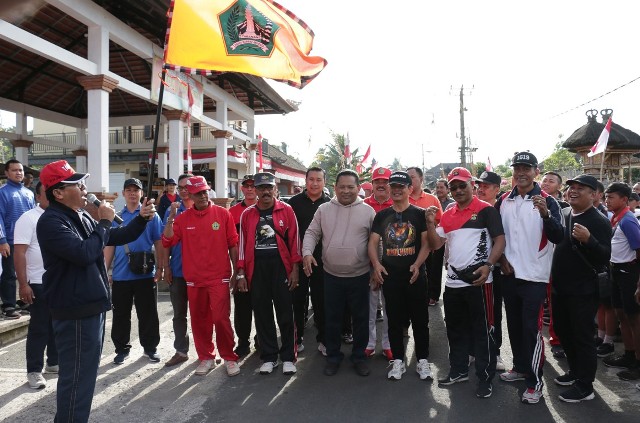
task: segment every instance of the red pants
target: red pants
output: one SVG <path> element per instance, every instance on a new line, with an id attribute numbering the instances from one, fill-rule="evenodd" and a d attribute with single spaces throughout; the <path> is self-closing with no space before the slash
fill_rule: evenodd
<path id="1" fill-rule="evenodd" d="M 215 359 L 215 345 L 213 341 L 213 330 L 215 326 L 216 340 L 220 356 L 227 361 L 237 361 L 238 357 L 234 352 L 234 335 L 230 320 L 230 299 L 229 284 L 217 280 L 212 286 L 198 287 L 188 286 L 187 290 L 193 337 L 196 351 L 200 360 L 210 360 Z"/>
<path id="2" fill-rule="evenodd" d="M 547 300 L 549 316 L 550 321 L 548 326 L 549 338 L 549 342 L 551 346 L 556 346 L 561 345 L 560 341 L 554 329 L 553 320 L 552 306 L 551 295 L 551 283 L 549 283 L 547 287 Z"/>

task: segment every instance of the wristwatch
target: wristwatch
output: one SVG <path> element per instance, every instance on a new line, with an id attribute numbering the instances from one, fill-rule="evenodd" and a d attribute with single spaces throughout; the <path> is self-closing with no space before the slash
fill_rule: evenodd
<path id="1" fill-rule="evenodd" d="M 495 267 L 495 265 L 490 263 L 491 262 L 485 261 L 484 264 L 489 267 L 490 272 L 494 272 L 493 271 Z"/>
<path id="2" fill-rule="evenodd" d="M 243 274 L 237 274 L 236 276 L 236 280 L 240 280 L 245 278 L 245 275 Z"/>

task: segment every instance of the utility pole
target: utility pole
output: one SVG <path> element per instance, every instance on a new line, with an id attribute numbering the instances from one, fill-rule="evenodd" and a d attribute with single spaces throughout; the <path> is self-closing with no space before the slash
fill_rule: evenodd
<path id="1" fill-rule="evenodd" d="M 464 87 L 461 85 L 459 97 L 460 95 L 460 139 L 461 143 L 460 150 L 460 158 L 462 167 L 466 167 L 466 140 L 465 135 L 464 114 L 465 110 L 464 105 Z"/>

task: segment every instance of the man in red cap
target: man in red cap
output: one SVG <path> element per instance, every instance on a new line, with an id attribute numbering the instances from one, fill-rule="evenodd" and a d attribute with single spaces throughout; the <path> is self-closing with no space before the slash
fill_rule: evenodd
<path id="1" fill-rule="evenodd" d="M 496 209 L 473 195 L 474 182 L 471 174 L 466 168 L 456 167 L 448 174 L 448 184 L 456 204 L 445 211 L 437 228 L 435 222 L 438 207 L 430 207 L 426 213 L 428 240 L 431 248 L 441 248 L 447 241 L 448 247 L 447 273 L 443 298 L 449 350 L 450 370 L 446 377 L 439 379 L 439 386 L 448 386 L 460 382 L 468 381 L 469 351 L 473 351 L 478 385 L 476 392 L 477 398 L 489 398 L 492 394 L 492 380 L 495 374 L 496 360 L 496 349 L 494 339 L 492 271 L 504 250 L 505 243 L 503 226 Z M 469 346 L 471 332 L 474 344 Z"/>
<path id="2" fill-rule="evenodd" d="M 195 372 L 196 375 L 206 375 L 215 365 L 214 344 L 212 338 L 214 327 L 219 354 L 225 361 L 228 376 L 236 376 L 240 371 L 237 361 L 238 357 L 234 351 L 234 336 L 230 320 L 230 294 L 229 285 L 238 257 L 238 237 L 232 216 L 227 209 L 211 203 L 208 195 L 210 188 L 203 176 L 189 177 L 186 186 L 194 205 L 176 217 L 176 212 L 181 203 L 172 203 L 162 237 L 163 246 L 167 248 L 182 242 L 183 272 L 186 281 L 191 324 L 194 342 L 200 363 Z"/>
<path id="3" fill-rule="evenodd" d="M 154 199 L 145 199 L 137 216 L 127 226 L 111 227 L 116 213 L 108 203 L 103 201 L 98 208 L 99 221 L 94 220 L 83 208 L 87 205 L 85 180 L 90 174 L 77 173 L 66 161 L 60 160 L 47 165 L 41 170 L 40 181 L 44 186 L 49 205 L 38 221 L 36 230 L 44 264 L 43 286 L 45 299 L 50 311 L 56 346 L 59 354 L 59 374 L 57 388 L 57 408 L 55 421 L 88 421 L 103 346 L 105 315 L 111 308 L 108 279 L 103 252 L 105 245 L 123 245 L 138 238 L 155 214 Z"/>

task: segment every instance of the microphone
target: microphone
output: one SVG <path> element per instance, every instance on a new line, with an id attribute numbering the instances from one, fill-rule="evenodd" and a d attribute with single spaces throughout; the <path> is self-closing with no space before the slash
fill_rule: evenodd
<path id="1" fill-rule="evenodd" d="M 93 203 L 96 207 L 100 207 L 101 205 L 101 201 L 93 194 L 88 194 L 87 197 L 87 201 Z M 119 215 L 115 214 L 114 219 L 114 221 L 118 224 L 122 224 L 123 220 Z"/>

